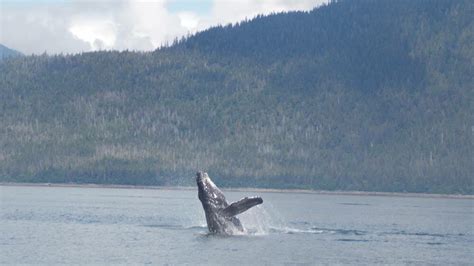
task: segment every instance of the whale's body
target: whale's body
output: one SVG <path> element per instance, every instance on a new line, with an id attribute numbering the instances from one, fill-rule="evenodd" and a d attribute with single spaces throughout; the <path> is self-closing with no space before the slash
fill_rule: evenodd
<path id="1" fill-rule="evenodd" d="M 223 193 L 213 182 L 205 172 L 198 172 L 196 178 L 198 189 L 198 197 L 202 204 L 205 214 L 208 228 L 211 233 L 225 234 L 229 235 L 238 232 L 244 232 L 245 230 L 240 221 L 236 216 L 252 207 L 262 203 L 264 201 L 259 197 L 246 197 L 238 201 L 231 204 L 227 202 Z"/>

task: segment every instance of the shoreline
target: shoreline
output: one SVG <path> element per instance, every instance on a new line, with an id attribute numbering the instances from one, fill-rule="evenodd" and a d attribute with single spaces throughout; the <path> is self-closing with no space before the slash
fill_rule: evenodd
<path id="1" fill-rule="evenodd" d="M 422 193 L 400 192 L 384 192 L 362 191 L 337 191 L 298 189 L 283 189 L 261 188 L 224 188 L 221 189 L 225 191 L 242 192 L 252 192 L 275 193 L 303 193 L 308 194 L 331 195 L 365 196 L 403 197 L 428 198 L 466 199 L 474 199 L 474 195 L 452 194 L 438 194 Z M 195 190 L 195 187 L 177 186 L 156 186 L 134 185 L 102 184 L 87 184 L 65 183 L 27 183 L 5 182 L 0 182 L 0 187 L 4 186 L 9 187 L 49 187 L 72 188 L 96 188 L 119 189 L 139 189 L 162 190 Z"/>

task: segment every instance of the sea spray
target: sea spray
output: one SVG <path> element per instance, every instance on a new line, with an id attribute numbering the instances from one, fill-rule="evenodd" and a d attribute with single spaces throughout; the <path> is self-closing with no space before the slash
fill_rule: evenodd
<path id="1" fill-rule="evenodd" d="M 248 235 L 267 235 L 273 231 L 273 228 L 281 228 L 285 226 L 285 224 L 278 212 L 276 210 L 270 203 L 265 203 L 265 205 L 260 205 L 244 213 L 239 216 L 246 230 Z"/>

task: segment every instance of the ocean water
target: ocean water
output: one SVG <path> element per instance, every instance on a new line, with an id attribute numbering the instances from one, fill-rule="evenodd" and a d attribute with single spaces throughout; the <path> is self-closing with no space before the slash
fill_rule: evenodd
<path id="1" fill-rule="evenodd" d="M 203 211 L 195 190 L 171 190 L 51 187 L 28 187 L 0 186 L 0 264 L 213 264 L 225 265 L 300 264 L 351 264 L 355 265 L 378 264 L 403 264 L 474 265 L 474 199 L 460 199 L 372 196 L 326 195 L 308 193 L 252 193 L 224 191 L 228 200 L 233 201 L 249 195 L 261 195 L 265 203 L 239 216 L 247 230 L 246 234 L 231 236 L 220 236 L 208 234 Z"/>

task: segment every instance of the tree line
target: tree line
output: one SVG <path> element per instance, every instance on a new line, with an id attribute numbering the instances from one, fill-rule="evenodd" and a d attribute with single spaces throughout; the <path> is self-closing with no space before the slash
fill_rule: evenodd
<path id="1" fill-rule="evenodd" d="M 374 1 L 335 1 L 309 12 L 293 12 L 261 16 L 234 25 L 218 26 L 185 38 L 151 52 L 105 51 L 67 55 L 37 55 L 3 59 L 0 63 L 0 182 L 59 182 L 160 185 L 193 185 L 193 173 L 201 169 L 208 170 L 215 180 L 224 186 L 450 193 L 473 194 L 473 102 L 474 23 L 469 12 L 474 6 L 473 2 L 460 0 Z"/>

